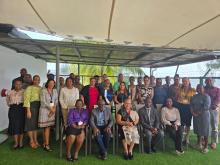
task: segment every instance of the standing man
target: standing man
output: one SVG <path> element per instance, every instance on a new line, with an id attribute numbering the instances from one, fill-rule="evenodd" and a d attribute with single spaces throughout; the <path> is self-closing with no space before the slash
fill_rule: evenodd
<path id="1" fill-rule="evenodd" d="M 12 86 L 11 89 L 13 90 L 15 88 L 14 85 L 15 80 L 19 79 L 23 84 L 24 80 L 24 76 L 28 73 L 26 68 L 22 68 L 20 71 L 20 77 L 15 78 L 12 82 Z"/>
<path id="2" fill-rule="evenodd" d="M 125 82 L 126 86 L 127 89 L 128 87 L 128 83 L 124 81 L 124 76 L 121 72 L 118 76 L 118 81 L 114 83 L 113 88 L 114 92 L 118 91 L 120 84 L 120 83 Z"/>
<path id="3" fill-rule="evenodd" d="M 165 79 L 166 83 L 162 86 L 166 89 L 167 93 L 168 93 L 170 85 L 172 85 L 170 83 L 171 79 L 170 76 L 166 76 Z"/>
<path id="4" fill-rule="evenodd" d="M 93 131 L 93 134 L 98 145 L 99 149 L 99 158 L 103 160 L 106 160 L 107 158 L 107 152 L 108 146 L 110 139 L 111 133 L 111 129 L 113 125 L 113 119 L 111 114 L 111 110 L 105 106 L 105 101 L 101 99 L 99 99 L 98 103 L 98 107 L 93 110 L 91 114 L 90 123 L 91 127 Z"/>
<path id="5" fill-rule="evenodd" d="M 210 96 L 211 100 L 210 115 L 210 119 L 211 131 L 211 147 L 212 149 L 216 149 L 216 143 L 218 143 L 218 132 L 219 116 L 219 112 L 220 94 L 220 89 L 216 87 L 214 87 L 213 83 L 213 79 L 209 77 L 205 81 L 206 84 L 205 89 L 205 93 L 206 93 Z"/>
<path id="6" fill-rule="evenodd" d="M 162 86 L 162 80 L 161 78 L 157 78 L 156 81 L 156 86 L 154 88 L 154 92 L 153 103 L 155 107 L 156 107 L 158 112 L 160 113 L 161 111 L 162 106 L 165 105 L 168 94 L 166 89 Z"/>
<path id="7" fill-rule="evenodd" d="M 172 84 L 169 88 L 168 93 L 168 97 L 172 99 L 173 101 L 173 106 L 176 107 L 177 103 L 177 98 L 179 90 L 181 86 L 180 82 L 180 78 L 178 74 L 177 73 L 174 77 L 174 84 Z"/>
<path id="8" fill-rule="evenodd" d="M 147 145 L 147 149 L 146 150 L 148 154 L 153 153 L 151 152 L 156 152 L 156 148 L 155 147 L 162 139 L 164 135 L 163 131 L 159 129 L 160 121 L 157 110 L 152 106 L 152 101 L 150 98 L 146 98 L 145 102 L 145 106 L 139 110 L 140 125 L 141 124 L 144 132 L 146 136 Z"/>

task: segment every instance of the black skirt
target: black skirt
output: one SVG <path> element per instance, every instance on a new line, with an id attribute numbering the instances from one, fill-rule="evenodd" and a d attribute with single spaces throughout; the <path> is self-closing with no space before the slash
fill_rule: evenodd
<path id="1" fill-rule="evenodd" d="M 66 134 L 67 136 L 71 135 L 75 135 L 76 136 L 80 134 L 81 134 L 82 129 L 79 129 L 71 127 L 68 126 L 66 130 Z"/>
<path id="2" fill-rule="evenodd" d="M 23 107 L 23 104 L 18 104 L 20 105 L 12 104 L 14 105 L 10 105 L 8 116 L 9 120 L 8 132 L 10 135 L 14 135 L 23 134 L 24 130 L 25 122 L 25 111 Z"/>
<path id="3" fill-rule="evenodd" d="M 35 102 L 31 102 L 30 107 L 31 115 L 31 119 L 28 119 L 26 115 L 25 126 L 25 130 L 28 131 L 34 131 L 38 129 L 38 119 L 39 115 L 40 101 L 33 101 Z"/>

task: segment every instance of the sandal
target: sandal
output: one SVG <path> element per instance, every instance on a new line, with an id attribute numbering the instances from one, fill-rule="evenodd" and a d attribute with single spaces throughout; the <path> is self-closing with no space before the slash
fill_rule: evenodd
<path id="1" fill-rule="evenodd" d="M 34 142 L 30 142 L 29 144 L 32 149 L 36 149 L 37 147 L 35 143 Z"/>
<path id="2" fill-rule="evenodd" d="M 37 148 L 41 146 L 38 142 L 36 143 L 35 143 Z"/>

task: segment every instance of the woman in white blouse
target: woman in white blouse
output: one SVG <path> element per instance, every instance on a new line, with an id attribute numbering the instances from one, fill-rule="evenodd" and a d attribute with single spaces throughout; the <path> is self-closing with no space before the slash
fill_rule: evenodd
<path id="1" fill-rule="evenodd" d="M 73 86 L 73 82 L 71 78 L 69 76 L 66 80 L 66 85 L 65 87 L 61 89 L 59 99 L 61 107 L 63 118 L 65 128 L 67 125 L 67 121 L 68 109 L 74 107 L 75 107 L 76 100 L 79 99 L 79 90 Z"/>
<path id="2" fill-rule="evenodd" d="M 181 126 L 181 124 L 179 110 L 174 107 L 173 106 L 173 102 L 171 98 L 167 98 L 166 102 L 166 106 L 162 108 L 161 113 L 162 123 L 164 124 L 166 132 L 168 132 L 168 133 L 173 140 L 174 140 L 175 144 L 176 153 L 179 155 L 184 153 L 183 149 L 182 148 L 182 143 L 183 129 Z"/>
<path id="3" fill-rule="evenodd" d="M 9 114 L 8 112 L 9 122 L 8 133 L 11 135 L 13 135 L 14 141 L 13 149 L 23 148 L 23 137 L 25 118 L 25 111 L 23 107 L 23 95 L 24 91 L 22 88 L 22 84 L 21 80 L 17 79 L 15 79 L 13 84 L 15 88 L 9 92 L 6 98 L 7 104 L 9 107 Z"/>

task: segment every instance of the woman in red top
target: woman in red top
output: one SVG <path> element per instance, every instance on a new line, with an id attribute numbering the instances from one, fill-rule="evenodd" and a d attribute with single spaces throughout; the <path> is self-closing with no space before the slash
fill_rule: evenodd
<path id="1" fill-rule="evenodd" d="M 95 86 L 96 82 L 95 78 L 90 78 L 90 84 L 86 86 L 81 90 L 80 95 L 81 93 L 81 98 L 88 109 L 89 111 L 90 114 L 93 108 L 94 110 L 94 105 L 97 105 L 97 102 L 99 98 L 99 89 Z"/>

